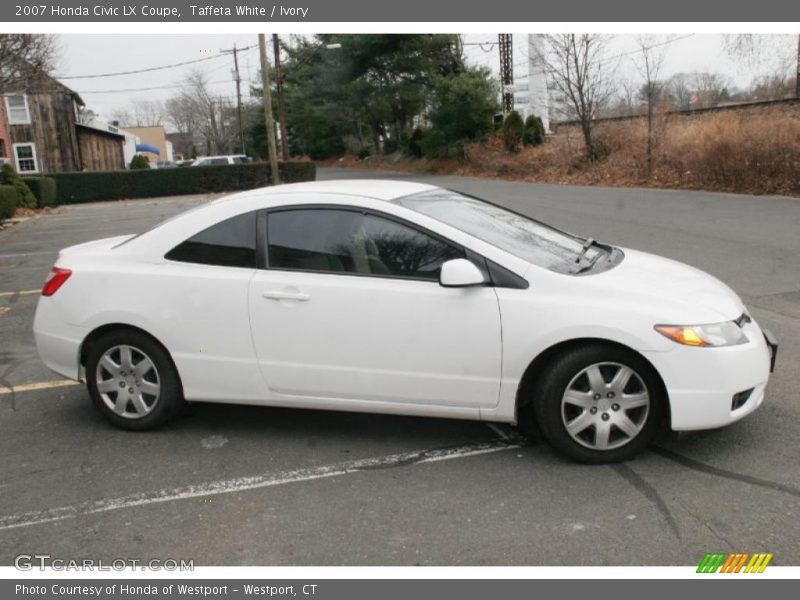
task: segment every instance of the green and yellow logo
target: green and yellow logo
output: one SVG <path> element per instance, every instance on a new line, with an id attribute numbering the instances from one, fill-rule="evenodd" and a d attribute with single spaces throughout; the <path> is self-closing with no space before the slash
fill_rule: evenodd
<path id="1" fill-rule="evenodd" d="M 763 573 L 773 557 L 773 553 L 728 553 L 718 552 L 716 553 L 706 553 L 699 565 L 696 572 L 701 573 Z"/>

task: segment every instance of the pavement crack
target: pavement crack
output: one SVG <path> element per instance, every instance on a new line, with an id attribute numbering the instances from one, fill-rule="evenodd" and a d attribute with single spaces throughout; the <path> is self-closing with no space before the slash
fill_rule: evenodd
<path id="1" fill-rule="evenodd" d="M 16 411 L 16 393 L 14 387 L 7 378 L 10 374 L 24 362 L 24 359 L 18 359 L 11 362 L 6 368 L 0 376 L 0 386 L 4 387 L 10 390 L 8 396 L 9 400 L 8 404 L 12 412 Z"/>
<path id="2" fill-rule="evenodd" d="M 789 494 L 796 497 L 800 497 L 800 489 L 784 484 L 749 475 L 738 473 L 700 462 L 662 447 L 658 446 L 653 446 L 651 450 L 665 458 L 693 470 L 700 472 L 743 483 Z"/>
<path id="3" fill-rule="evenodd" d="M 709 531 L 717 538 L 727 545 L 728 551 L 732 551 L 738 546 L 730 540 L 711 523 L 691 510 L 683 503 L 679 502 L 683 509 L 693 518 Z"/>
<path id="4" fill-rule="evenodd" d="M 622 463 L 611 465 L 611 467 L 614 471 L 628 482 L 633 487 L 655 505 L 659 512 L 666 521 L 676 538 L 681 541 L 680 530 L 669 508 L 657 490 L 642 477 L 627 465 Z"/>
<path id="5" fill-rule="evenodd" d="M 371 471 L 386 470 L 409 466 L 429 461 L 432 458 L 443 453 L 458 450 L 463 445 L 455 445 L 420 451 L 407 456 L 401 460 L 371 464 L 367 464 L 354 469 L 354 471 Z M 510 448 L 520 446 L 523 440 L 517 438 L 500 438 L 489 441 L 487 444 L 500 448 L 506 446 Z"/>

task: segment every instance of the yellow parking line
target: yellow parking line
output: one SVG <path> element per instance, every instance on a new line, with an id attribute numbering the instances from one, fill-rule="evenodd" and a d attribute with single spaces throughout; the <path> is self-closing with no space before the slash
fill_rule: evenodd
<path id="1" fill-rule="evenodd" d="M 58 381 L 42 382 L 19 385 L 12 388 L 0 387 L 0 395 L 6 395 L 12 393 L 16 393 L 49 389 L 63 387 L 78 385 L 81 385 L 81 382 L 70 380 L 56 380 Z"/>
<path id="2" fill-rule="evenodd" d="M 18 291 L 4 292 L 0 292 L 0 297 L 6 297 L 16 295 L 26 295 L 37 294 L 41 293 L 41 289 L 37 289 L 33 290 L 26 290 Z"/>

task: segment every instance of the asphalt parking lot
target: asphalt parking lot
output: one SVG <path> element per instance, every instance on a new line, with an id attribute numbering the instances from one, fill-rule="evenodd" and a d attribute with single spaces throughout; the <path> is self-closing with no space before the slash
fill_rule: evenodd
<path id="1" fill-rule="evenodd" d="M 95 412 L 82 385 L 64 385 L 37 360 L 31 329 L 38 291 L 60 248 L 93 239 L 141 231 L 171 215 L 209 199 L 206 195 L 66 207 L 0 232 L 0 565 L 10 565 L 18 554 L 47 554 L 61 558 L 183 558 L 207 565 L 696 565 L 707 551 L 772 551 L 774 565 L 800 565 L 800 260 L 800 199 L 670 191 L 538 185 L 453 177 L 385 176 L 431 181 L 494 200 L 568 230 L 687 262 L 720 277 L 740 294 L 759 323 L 775 332 L 782 346 L 764 406 L 750 417 L 723 430 L 664 437 L 648 452 L 625 465 L 591 467 L 567 463 L 543 443 L 519 438 L 510 427 L 470 422 L 251 407 L 199 405 L 188 416 L 155 433 L 129 433 L 113 429 Z M 319 178 L 374 177 L 375 173 L 320 169 Z"/>

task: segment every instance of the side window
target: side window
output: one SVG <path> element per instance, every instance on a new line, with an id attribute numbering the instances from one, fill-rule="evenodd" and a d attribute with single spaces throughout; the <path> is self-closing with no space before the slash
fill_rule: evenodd
<path id="1" fill-rule="evenodd" d="M 165 259 L 176 261 L 220 266 L 250 268 L 256 268 L 256 212 L 250 212 L 223 221 L 204 230 L 175 247 L 166 254 Z"/>
<path id="2" fill-rule="evenodd" d="M 364 216 L 362 232 L 364 236 L 367 256 L 371 273 L 416 279 L 427 279 L 438 280 L 441 265 L 448 260 L 465 257 L 464 250 L 451 245 L 420 231 L 391 220 L 372 215 Z"/>
<path id="3" fill-rule="evenodd" d="M 268 259 L 270 268 L 305 271 L 341 273 L 437 280 L 442 263 L 453 258 L 464 258 L 463 251 L 417 230 L 387 219 L 358 212 L 334 209 L 296 209 L 269 213 L 268 221 Z"/>
<path id="4" fill-rule="evenodd" d="M 357 233 L 362 217 L 361 213 L 332 209 L 299 209 L 273 212 L 268 215 L 267 239 L 268 243 L 268 263 L 271 268 L 305 271 L 332 272 L 360 272 L 353 254 L 352 241 Z"/>

